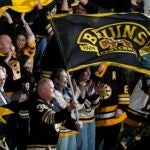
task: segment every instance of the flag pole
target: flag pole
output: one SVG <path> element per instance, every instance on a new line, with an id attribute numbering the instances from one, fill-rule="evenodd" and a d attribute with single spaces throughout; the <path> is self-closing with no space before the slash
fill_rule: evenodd
<path id="1" fill-rule="evenodd" d="M 57 31 L 53 22 L 52 18 L 50 19 L 51 25 L 55 34 L 56 39 L 60 48 L 61 57 L 62 57 L 65 68 L 65 69 L 67 73 L 68 78 L 70 87 L 73 100 L 76 101 L 75 98 L 74 90 L 73 87 L 69 72 L 67 71 L 66 60 L 63 53 L 62 54 L 63 48 L 63 47 L 60 41 L 59 35 Z M 78 111 L 79 110 L 75 109 L 75 115 L 77 123 L 79 123 L 79 118 Z"/>

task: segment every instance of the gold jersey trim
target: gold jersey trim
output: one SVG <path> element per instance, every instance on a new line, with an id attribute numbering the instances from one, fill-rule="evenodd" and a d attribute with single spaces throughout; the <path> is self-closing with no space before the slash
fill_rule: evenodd
<path id="1" fill-rule="evenodd" d="M 60 132 L 59 137 L 60 138 L 65 138 L 70 136 L 75 135 L 79 132 L 75 131 L 70 131 L 68 132 Z"/>
<path id="2" fill-rule="evenodd" d="M 115 111 L 117 109 L 118 105 L 113 105 L 115 106 L 110 106 L 99 109 L 96 110 L 96 113 L 108 112 Z"/>
<path id="3" fill-rule="evenodd" d="M 122 117 L 117 118 L 113 118 L 109 119 L 111 118 L 104 120 L 97 120 L 96 123 L 96 127 L 107 126 L 113 125 L 123 122 L 127 117 L 126 113 L 125 112 L 120 116 Z"/>

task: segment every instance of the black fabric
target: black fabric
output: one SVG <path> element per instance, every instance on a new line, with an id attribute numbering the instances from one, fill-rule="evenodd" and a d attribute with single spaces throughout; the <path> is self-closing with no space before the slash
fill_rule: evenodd
<path id="1" fill-rule="evenodd" d="M 42 59 L 41 60 L 41 70 L 48 71 L 53 71 L 57 68 L 65 68 L 64 62 L 60 52 L 59 46 L 55 37 L 54 35 L 49 41 L 49 42 L 45 50 L 45 54 L 44 52 Z"/>
<path id="2" fill-rule="evenodd" d="M 30 57 L 27 55 L 20 55 L 20 57 L 18 59 L 20 63 L 21 67 L 23 67 L 26 62 Z"/>
<path id="3" fill-rule="evenodd" d="M 40 113 L 38 112 L 36 107 L 41 104 L 45 105 L 50 108 L 50 106 L 43 101 L 41 100 L 34 100 L 36 99 L 32 100 L 29 107 L 30 121 L 30 132 L 27 143 L 30 144 L 43 144 L 45 145 L 56 144 L 58 139 L 58 134 L 55 130 L 53 124 L 48 124 L 43 122 L 42 119 L 42 113 Z"/>
<path id="4" fill-rule="evenodd" d="M 108 150 L 113 150 L 117 149 L 115 147 L 118 141 L 118 136 L 120 131 L 121 125 L 122 124 L 118 124 L 110 126 L 98 127 L 96 129 L 96 134 L 97 132 L 96 137 L 96 150 L 98 150 L 98 146 L 99 146 L 102 140 L 104 140 L 104 142 L 103 149 Z"/>
<path id="5" fill-rule="evenodd" d="M 103 7 L 107 9 L 114 9 L 115 12 L 130 12 L 131 8 L 131 1 L 129 0 L 90 0 L 92 1 L 99 5 L 99 6 Z"/>
<path id="6" fill-rule="evenodd" d="M 1 0 L 0 3 L 0 7 L 7 6 L 8 5 L 12 5 L 12 0 Z"/>
<path id="7" fill-rule="evenodd" d="M 148 85 L 148 80 L 150 80 L 150 77 L 148 75 L 146 78 L 145 74 L 142 79 L 142 88 L 141 89 L 147 94 L 150 87 L 149 83 Z"/>
<path id="8" fill-rule="evenodd" d="M 98 100 L 96 99 L 100 97 L 100 95 L 98 94 L 94 94 L 90 96 L 88 95 L 86 95 L 86 99 L 90 100 L 88 101 L 93 101 Z"/>
<path id="9" fill-rule="evenodd" d="M 82 104 L 85 102 L 85 99 L 80 96 L 78 99 L 78 101 L 81 105 Z"/>
<path id="10" fill-rule="evenodd" d="M 91 16 L 89 15 L 69 15 L 59 16 L 52 19 L 52 25 L 55 34 L 57 38 L 58 43 L 60 46 L 60 52 L 65 64 L 68 71 L 72 71 L 86 67 L 94 64 L 97 65 L 101 62 L 106 62 L 111 64 L 109 65 L 113 65 L 133 70 L 147 74 L 150 72 L 142 66 L 142 62 L 138 59 L 139 55 L 139 51 L 141 46 L 137 43 L 133 43 L 129 36 L 124 37 L 124 35 L 119 35 L 119 33 L 122 33 L 130 32 L 127 27 L 131 25 L 131 29 L 134 22 L 138 27 L 140 23 L 144 28 L 147 26 L 147 31 L 149 22 L 148 18 L 142 14 L 138 13 L 123 13 L 117 14 L 119 13 L 105 15 L 105 14 L 99 14 Z M 147 35 L 145 40 L 145 44 L 148 43 L 149 40 L 147 32 L 142 31 Z M 141 31 L 141 27 L 135 29 L 140 31 Z M 116 29 L 119 24 L 119 32 Z M 110 26 L 112 31 L 110 33 Z M 105 28 L 105 35 L 103 32 Z M 112 37 L 110 39 L 105 37 Z M 146 21 L 147 25 L 145 27 Z M 136 36 L 137 31 L 134 36 Z M 144 25 L 143 23 L 144 20 Z"/>

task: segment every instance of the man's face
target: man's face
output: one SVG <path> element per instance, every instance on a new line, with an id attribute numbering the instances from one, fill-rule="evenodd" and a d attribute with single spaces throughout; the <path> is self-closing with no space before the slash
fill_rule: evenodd
<path id="1" fill-rule="evenodd" d="M 54 97 L 55 99 L 55 95 L 54 91 L 55 91 L 53 82 L 50 81 L 44 84 L 43 85 L 40 89 L 40 94 L 41 98 L 42 98 L 47 101 L 49 101 L 53 100 Z"/>
<path id="2" fill-rule="evenodd" d="M 6 78 L 6 73 L 2 70 L 0 68 L 0 88 L 1 90 L 4 86 Z"/>
<path id="3" fill-rule="evenodd" d="M 7 54 L 9 50 L 10 51 L 12 49 L 13 45 L 10 37 L 9 36 L 5 36 L 1 39 L 0 46 L 0 52 L 4 53 L 2 54 Z"/>
<path id="4" fill-rule="evenodd" d="M 49 85 L 49 94 L 48 92 L 49 96 L 49 99 L 51 99 L 55 98 L 55 94 L 54 91 L 55 91 L 53 82 L 50 82 Z"/>

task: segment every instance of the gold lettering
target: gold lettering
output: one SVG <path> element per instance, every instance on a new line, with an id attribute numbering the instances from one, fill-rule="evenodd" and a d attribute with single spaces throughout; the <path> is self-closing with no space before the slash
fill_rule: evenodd
<path id="1" fill-rule="evenodd" d="M 137 36 L 137 37 L 134 38 L 134 42 L 135 42 L 140 45 L 141 45 L 145 44 L 145 40 L 147 37 L 147 35 L 143 32 L 139 32 Z"/>
<path id="2" fill-rule="evenodd" d="M 42 104 L 38 104 L 40 105 L 37 105 L 37 108 L 39 112 L 43 112 L 44 110 L 44 108 Z"/>
<path id="3" fill-rule="evenodd" d="M 128 85 L 125 85 L 124 88 L 124 93 L 128 93 Z"/>
<path id="4" fill-rule="evenodd" d="M 85 39 L 89 41 L 93 44 L 95 45 L 97 41 L 97 38 L 93 36 L 88 33 L 85 33 L 83 37 L 83 39 Z"/>
<path id="5" fill-rule="evenodd" d="M 38 104 L 36 108 L 37 108 L 39 112 L 43 112 L 45 109 L 49 109 L 48 106 L 47 106 L 43 104 Z"/>
<path id="6" fill-rule="evenodd" d="M 132 27 L 129 25 L 125 25 L 124 29 L 124 33 L 123 33 L 122 37 L 127 38 L 128 36 L 129 39 L 133 39 L 133 36 L 137 27 L 136 26 L 132 26 Z"/>
<path id="7" fill-rule="evenodd" d="M 96 35 L 98 39 L 101 39 L 102 38 L 102 34 L 100 33 L 96 30 L 91 30 L 91 32 L 92 32 Z"/>
<path id="8" fill-rule="evenodd" d="M 98 54 L 97 55 L 109 53 L 111 52 L 109 50 L 112 49 L 111 51 L 119 52 L 121 51 L 133 53 L 135 54 L 135 50 L 134 47 L 136 46 L 135 44 L 142 47 L 143 46 L 146 44 L 149 36 L 149 34 L 148 30 L 144 28 L 140 25 L 132 22 L 127 24 L 126 22 L 121 22 L 123 23 L 118 23 L 110 25 L 103 26 L 102 28 L 97 28 L 99 29 L 94 28 L 84 29 L 86 30 L 82 31 L 77 42 L 80 46 L 81 50 L 86 51 L 94 52 Z M 100 52 L 101 48 L 104 50 L 104 49 L 108 49 L 104 52 Z M 148 47 L 148 46 L 144 48 L 147 49 Z M 82 46 L 80 45 L 81 43 L 82 45 Z"/>
<path id="9" fill-rule="evenodd" d="M 104 38 L 108 38 L 107 30 L 105 29 L 104 29 L 100 32 L 102 33 Z"/>
<path id="10" fill-rule="evenodd" d="M 99 57 L 99 52 L 97 47 L 89 44 L 85 45 L 80 45 L 80 49 L 83 51 L 95 52 Z"/>
<path id="11" fill-rule="evenodd" d="M 111 33 L 111 37 L 116 38 L 116 35 L 113 27 L 109 27 L 111 28 L 107 28 L 109 29 Z"/>
<path id="12" fill-rule="evenodd" d="M 121 30 L 120 32 L 121 25 L 117 25 L 116 27 L 117 29 L 117 34 L 118 32 L 117 37 L 118 38 L 122 37 L 121 36 Z"/>

